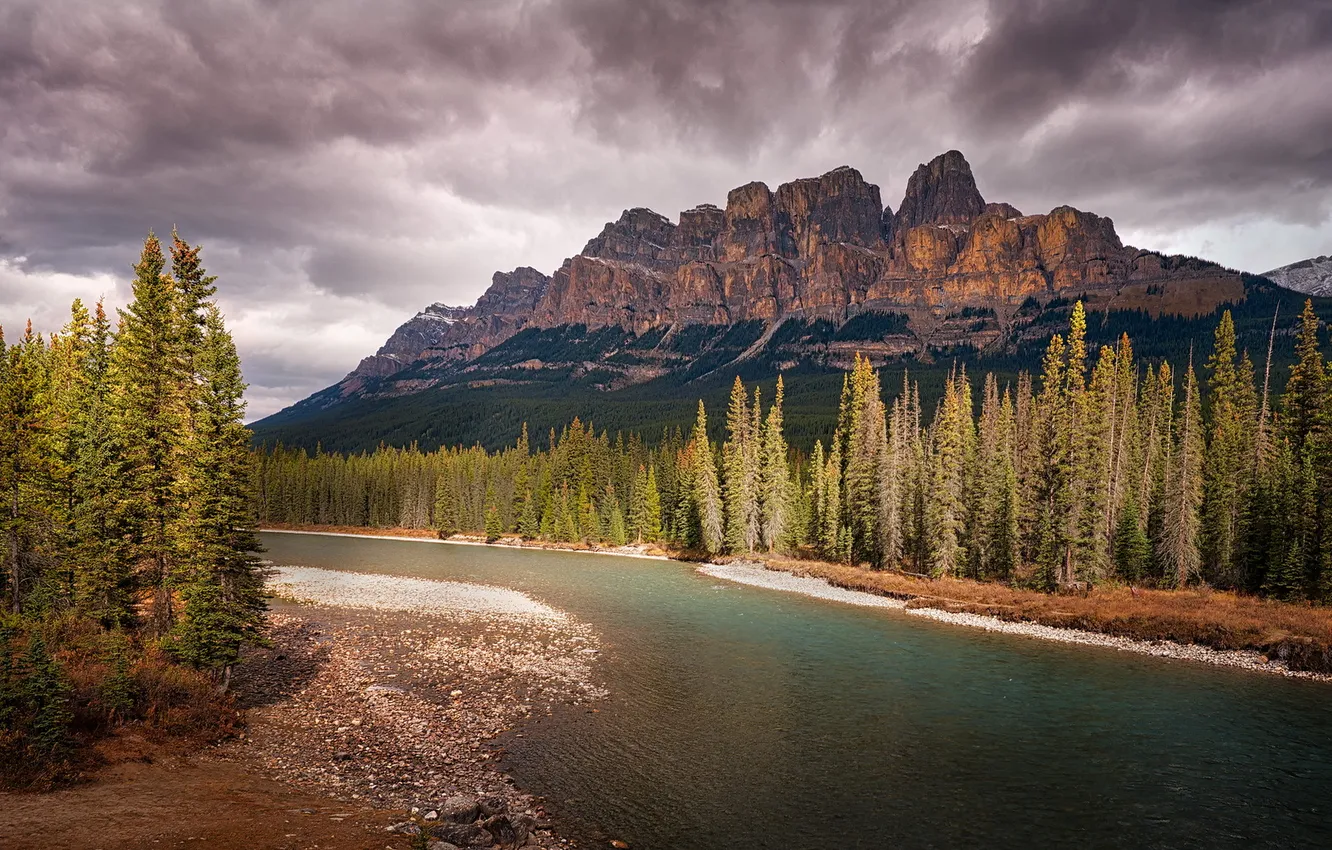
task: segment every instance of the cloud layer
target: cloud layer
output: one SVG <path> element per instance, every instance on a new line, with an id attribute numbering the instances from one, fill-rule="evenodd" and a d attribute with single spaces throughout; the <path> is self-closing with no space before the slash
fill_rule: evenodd
<path id="1" fill-rule="evenodd" d="M 9 328 L 28 315 L 50 330 L 73 295 L 124 303 L 128 267 L 149 227 L 203 243 L 246 363 L 252 415 L 265 415 L 339 378 L 409 315 L 429 302 L 471 303 L 495 271 L 525 264 L 550 270 L 626 206 L 646 205 L 670 215 L 752 179 L 780 182 L 850 163 L 879 185 L 894 208 L 914 165 L 954 146 L 968 154 L 985 196 L 1037 212 L 1065 202 L 1114 217 L 1127 242 L 1206 256 L 1256 272 L 1328 250 L 1332 235 L 1332 8 L 1321 2 L 942 0 L 634 0 L 474 0 L 443 5 L 420 0 L 188 0 L 107 4 L 74 0 L 14 0 L 0 11 L 0 320 Z"/>

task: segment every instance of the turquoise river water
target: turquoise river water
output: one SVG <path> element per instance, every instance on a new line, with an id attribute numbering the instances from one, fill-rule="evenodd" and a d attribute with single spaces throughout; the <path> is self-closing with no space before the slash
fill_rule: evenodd
<path id="1" fill-rule="evenodd" d="M 605 645 L 598 673 L 612 693 L 597 713 L 568 709 L 508 741 L 507 767 L 522 787 L 550 800 L 569 833 L 596 847 L 614 836 L 638 850 L 720 850 L 724 848 L 1275 848 L 1332 847 L 1332 685 L 998 634 L 719 581 L 680 563 L 584 554 L 303 535 L 264 534 L 267 557 L 280 564 L 481 582 L 520 589 L 595 626 Z"/>

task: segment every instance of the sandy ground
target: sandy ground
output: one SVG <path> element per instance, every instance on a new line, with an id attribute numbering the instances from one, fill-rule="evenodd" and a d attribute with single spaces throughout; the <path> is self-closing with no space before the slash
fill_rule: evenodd
<path id="1" fill-rule="evenodd" d="M 910 607 L 906 601 L 836 587 L 821 578 L 794 575 L 756 563 L 734 562 L 727 564 L 704 564 L 697 569 L 702 574 L 734 582 L 860 606 L 899 609 L 905 614 L 951 624 L 1060 642 L 1095 646 L 1160 657 L 1180 659 L 1301 678 L 1332 681 L 1332 676 L 1293 670 L 1254 651 L 1226 651 L 1165 641 L 1144 641 L 1080 630 L 1057 628 L 1040 624 L 1010 621 L 972 613 L 952 612 L 930 607 Z"/>

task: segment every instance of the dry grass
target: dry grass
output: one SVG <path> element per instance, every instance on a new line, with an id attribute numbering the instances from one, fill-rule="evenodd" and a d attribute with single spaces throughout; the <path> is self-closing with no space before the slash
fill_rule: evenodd
<path id="1" fill-rule="evenodd" d="M 175 663 L 152 641 L 142 642 L 113 635 L 97 624 L 74 615 L 65 615 L 27 624 L 9 646 L 13 658 L 21 658 L 32 631 L 40 631 L 67 684 L 70 719 L 67 747 L 55 754 L 34 752 L 20 729 L 0 729 L 0 788 L 42 790 L 83 778 L 102 761 L 103 744 L 128 731 L 157 747 L 186 750 L 232 735 L 243 721 L 231 695 L 219 693 L 213 679 L 207 674 Z M 124 661 L 120 705 L 113 704 L 109 686 L 116 675 L 116 647 Z"/>
<path id="2" fill-rule="evenodd" d="M 1089 631 L 1143 640 L 1165 640 L 1222 649 L 1250 649 L 1281 659 L 1295 669 L 1332 673 L 1332 608 L 1292 604 L 1206 589 L 1177 591 L 1134 589 L 1123 587 L 1098 588 L 1086 593 L 1053 595 L 996 584 L 960 579 L 925 579 L 901 573 L 816 561 L 768 558 L 768 567 L 826 579 L 835 586 L 903 599 L 912 607 L 926 607 L 988 615 L 1004 619 Z"/>

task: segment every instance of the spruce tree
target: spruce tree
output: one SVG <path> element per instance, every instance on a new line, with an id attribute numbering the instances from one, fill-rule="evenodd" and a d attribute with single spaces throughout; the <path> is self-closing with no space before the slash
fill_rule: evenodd
<path id="1" fill-rule="evenodd" d="M 1191 356 L 1185 383 L 1174 457 L 1169 474 L 1164 514 L 1164 552 L 1169 578 L 1176 587 L 1182 588 L 1199 577 L 1201 561 L 1199 546 L 1200 523 L 1199 512 L 1202 501 L 1202 469 L 1204 442 L 1201 418 L 1201 404 Z"/>
<path id="2" fill-rule="evenodd" d="M 145 242 L 132 285 L 133 302 L 121 314 L 121 325 L 112 354 L 109 376 L 113 423 L 120 435 L 122 457 L 118 475 L 120 483 L 118 506 L 126 533 L 124 557 L 139 566 L 141 584 L 151 595 L 151 618 L 154 631 L 164 635 L 174 622 L 173 593 L 173 541 L 170 533 L 178 512 L 175 486 L 188 413 L 186 351 L 182 334 L 181 301 L 174 281 L 164 273 L 165 261 L 158 238 L 150 234 Z"/>
<path id="3" fill-rule="evenodd" d="M 69 730 L 73 717 L 70 705 L 72 687 L 59 664 L 51 656 L 39 630 L 33 630 L 28 637 L 28 646 L 22 660 L 20 695 L 29 720 L 27 738 L 29 751 L 40 760 L 60 759 L 68 753 L 71 744 Z"/>
<path id="4" fill-rule="evenodd" d="M 844 489 L 844 513 L 847 518 L 854 561 L 866 560 L 876 566 L 882 565 L 885 547 L 883 522 L 886 512 L 884 484 L 888 476 L 887 428 L 878 374 L 873 370 L 869 360 L 857 354 L 851 378 L 851 409 L 849 421 L 850 434 L 847 443 L 849 455 L 846 459 Z"/>
<path id="5" fill-rule="evenodd" d="M 726 547 L 731 552 L 736 553 L 752 551 L 757 541 L 750 537 L 751 511 L 757 496 L 753 444 L 755 436 L 750 433 L 751 420 L 745 387 L 737 376 L 733 384 L 727 414 L 726 426 L 728 438 L 722 449 L 723 461 L 722 487 L 725 507 L 725 529 Z"/>
<path id="6" fill-rule="evenodd" d="M 11 610 L 18 614 L 30 600 L 38 607 L 46 607 L 51 595 L 41 553 L 49 542 L 51 500 L 54 496 L 50 389 L 51 367 L 49 352 L 40 335 L 34 333 L 29 320 L 24 336 L 5 350 L 5 366 L 0 387 L 0 485 L 3 489 L 4 505 L 0 512 L 5 533 Z"/>
<path id="7" fill-rule="evenodd" d="M 964 408 L 964 399 L 960 386 L 966 377 L 953 375 L 946 384 L 944 396 L 933 430 L 933 463 L 931 471 L 930 498 L 927 520 L 931 542 L 930 569 L 934 576 L 954 575 L 967 560 L 962 534 L 966 518 L 964 514 L 964 487 L 971 420 Z"/>
<path id="8" fill-rule="evenodd" d="M 1285 435 L 1292 441 L 1293 449 L 1298 453 L 1308 439 L 1318 440 L 1327 430 L 1329 424 L 1326 420 L 1326 397 L 1328 393 L 1328 376 L 1319 343 L 1319 321 L 1313 309 L 1311 300 L 1306 300 L 1305 307 L 1299 318 L 1296 346 L 1297 363 L 1292 366 L 1282 402 L 1285 413 L 1284 422 Z"/>
<path id="9" fill-rule="evenodd" d="M 769 552 L 781 547 L 786 538 L 791 514 L 791 487 L 788 463 L 788 449 L 783 430 L 784 383 L 780 374 L 777 380 L 775 397 L 764 424 L 761 446 L 761 463 L 759 481 L 761 496 L 761 540 Z"/>
<path id="10" fill-rule="evenodd" d="M 725 540 L 720 488 L 712 448 L 707 435 L 707 423 L 704 405 L 700 400 L 697 416 L 689 444 L 688 453 L 693 490 L 691 497 L 699 531 L 698 543 L 707 551 L 714 553 L 723 551 Z"/>
<path id="11" fill-rule="evenodd" d="M 655 465 L 649 465 L 647 469 L 645 509 L 645 518 L 641 536 L 648 542 L 656 542 L 662 538 L 662 516 L 661 499 L 658 488 L 655 472 Z"/>
<path id="12" fill-rule="evenodd" d="M 250 431 L 243 425 L 245 385 L 236 348 L 217 307 L 211 304 L 205 312 L 203 334 L 191 360 L 196 364 L 194 427 L 179 465 L 180 479 L 176 491 L 183 507 L 172 529 L 175 566 L 174 586 L 179 587 L 186 606 L 173 634 L 173 651 L 189 664 L 216 672 L 225 688 L 243 646 L 258 641 L 264 615 L 263 580 L 255 553 L 260 550 L 250 500 L 251 478 Z"/>
<path id="13" fill-rule="evenodd" d="M 1251 464 L 1254 420 L 1254 412 L 1251 406 L 1252 386 L 1243 388 L 1241 372 L 1236 363 L 1235 331 L 1230 312 L 1226 311 L 1216 329 L 1213 351 L 1207 362 L 1211 416 L 1210 438 L 1205 455 L 1201 534 L 1204 574 L 1211 582 L 1234 587 L 1240 580 L 1240 545 L 1238 539 L 1247 470 Z"/>
<path id="14" fill-rule="evenodd" d="M 1150 560 L 1151 552 L 1150 543 L 1143 528 L 1136 498 L 1130 494 L 1119 517 L 1114 539 L 1114 562 L 1117 573 L 1125 581 L 1132 583 L 1139 581 L 1144 576 Z"/>

